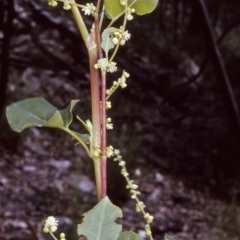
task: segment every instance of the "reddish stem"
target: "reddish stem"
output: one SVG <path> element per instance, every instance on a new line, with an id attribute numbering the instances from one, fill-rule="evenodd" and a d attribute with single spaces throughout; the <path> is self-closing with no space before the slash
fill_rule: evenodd
<path id="1" fill-rule="evenodd" d="M 92 145 L 94 149 L 97 146 L 101 146 L 101 124 L 100 97 L 100 89 L 99 78 L 99 74 L 98 70 L 95 69 L 94 66 L 97 62 L 97 50 L 98 49 L 94 48 L 91 50 L 89 50 L 90 67 L 91 87 L 92 110 L 92 123 L 93 127 L 92 138 Z M 103 195 L 102 193 L 103 187 L 102 188 L 101 163 L 101 159 L 99 158 L 95 158 L 97 159 L 92 159 L 94 160 L 94 164 L 96 181 L 98 200 L 99 201 L 101 200 Z"/>
<path id="2" fill-rule="evenodd" d="M 102 149 L 102 163 L 101 167 L 102 175 L 102 191 L 103 197 L 105 197 L 107 193 L 107 167 L 106 146 L 107 139 L 106 126 L 106 72 L 103 72 L 102 70 L 102 109 L 101 107 L 102 113 L 102 139 L 101 143 Z"/>
<path id="3" fill-rule="evenodd" d="M 106 128 L 106 72 L 101 72 L 102 81 L 101 102 L 102 100 L 101 109 L 101 124 L 102 122 L 101 128 L 102 132 L 101 133 L 101 151 L 102 155 L 101 164 L 102 187 L 102 197 L 105 197 L 107 193 L 107 169 L 106 144 L 107 139 Z M 103 52 L 101 46 L 101 40 L 99 24 L 99 10 L 101 1 L 99 0 L 98 2 L 96 15 L 95 18 L 96 38 L 97 45 L 98 51 L 98 55 L 100 59 L 103 58 Z"/>

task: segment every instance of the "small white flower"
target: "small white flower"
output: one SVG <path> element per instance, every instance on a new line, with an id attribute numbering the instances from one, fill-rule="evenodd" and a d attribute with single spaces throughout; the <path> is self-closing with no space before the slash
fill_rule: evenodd
<path id="1" fill-rule="evenodd" d="M 107 69 L 108 64 L 108 60 L 105 58 L 101 58 L 103 59 L 99 59 L 97 64 L 96 64 L 98 68 L 99 68 L 104 71 L 108 70 Z"/>
<path id="2" fill-rule="evenodd" d="M 125 88 L 127 86 L 126 81 L 126 79 L 123 75 L 122 77 L 118 79 L 119 84 L 121 88 Z"/>
<path id="3" fill-rule="evenodd" d="M 114 62 L 108 62 L 107 58 L 101 58 L 103 59 L 99 59 L 97 64 L 94 65 L 94 66 L 97 70 L 99 67 L 102 71 L 111 72 L 111 73 L 117 71 L 116 63 Z"/>
<path id="4" fill-rule="evenodd" d="M 114 151 L 114 155 L 118 156 L 119 154 L 120 156 L 120 150 L 116 149 Z"/>
<path id="5" fill-rule="evenodd" d="M 44 228 L 46 228 L 51 232 L 55 232 L 57 230 L 58 222 L 55 218 L 56 217 L 51 216 L 49 217 L 45 220 L 45 224 Z"/>
<path id="6" fill-rule="evenodd" d="M 113 156 L 113 148 L 114 147 L 110 146 L 106 148 L 107 156 L 109 158 Z"/>
<path id="7" fill-rule="evenodd" d="M 96 8 L 91 2 L 91 4 L 87 3 L 86 6 L 85 5 L 82 9 L 83 12 L 84 10 L 85 15 L 89 15 L 93 13 L 95 13 L 93 12 L 97 9 Z"/>
<path id="8" fill-rule="evenodd" d="M 131 36 L 130 32 L 129 34 L 128 31 L 124 31 L 126 32 L 123 32 L 122 37 L 125 41 L 129 40 Z"/>
<path id="9" fill-rule="evenodd" d="M 112 73 L 113 72 L 117 71 L 116 63 L 114 62 L 112 62 L 108 64 L 108 70 L 107 71 Z"/>
<path id="10" fill-rule="evenodd" d="M 113 128 L 113 124 L 111 123 L 106 123 L 106 127 L 108 130 L 112 130 Z"/>

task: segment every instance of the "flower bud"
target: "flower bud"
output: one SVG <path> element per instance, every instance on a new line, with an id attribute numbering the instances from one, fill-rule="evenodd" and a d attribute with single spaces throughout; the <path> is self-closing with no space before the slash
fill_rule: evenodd
<path id="1" fill-rule="evenodd" d="M 50 230 L 46 227 L 44 227 L 43 230 L 44 233 L 48 233 L 49 231 Z"/>
<path id="2" fill-rule="evenodd" d="M 122 46 L 125 45 L 125 40 L 122 39 L 120 42 L 121 47 Z"/>
<path id="3" fill-rule="evenodd" d="M 112 40 L 112 41 L 115 45 L 118 44 L 119 40 L 118 38 L 114 37 Z"/>
<path id="4" fill-rule="evenodd" d="M 65 239 L 65 234 L 63 233 L 60 234 L 60 239 Z"/>

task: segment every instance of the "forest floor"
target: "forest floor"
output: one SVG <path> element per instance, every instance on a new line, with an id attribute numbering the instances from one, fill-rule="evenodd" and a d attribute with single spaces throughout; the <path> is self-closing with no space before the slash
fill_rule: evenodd
<path id="1" fill-rule="evenodd" d="M 40 240 L 49 239 L 42 233 L 43 219 L 54 214 L 59 221 L 61 230 L 67 232 L 67 239 L 78 239 L 76 233 L 76 226 L 81 220 L 81 214 L 93 207 L 96 202 L 96 193 L 93 179 L 88 176 L 91 166 L 84 157 L 81 148 L 73 146 L 72 141 L 57 131 L 40 130 L 34 128 L 24 133 L 15 150 L 0 149 L 0 240 Z M 163 239 L 163 235 L 166 231 L 178 240 L 221 240 L 225 239 L 238 240 L 240 235 L 239 229 L 240 215 L 240 209 L 233 204 L 228 204 L 223 201 L 211 198 L 209 194 L 194 190 L 186 186 L 184 182 L 171 176 L 157 168 L 145 163 L 132 170 L 133 178 L 139 186 L 142 193 L 141 198 L 145 203 L 148 211 L 153 215 L 155 220 L 152 226 L 153 234 L 156 240 Z M 121 205 L 125 217 L 119 221 L 125 229 L 136 231 L 143 237 L 144 223 L 142 216 L 136 213 L 133 200 L 129 199 Z M 120 189 L 116 187 L 116 197 Z"/>

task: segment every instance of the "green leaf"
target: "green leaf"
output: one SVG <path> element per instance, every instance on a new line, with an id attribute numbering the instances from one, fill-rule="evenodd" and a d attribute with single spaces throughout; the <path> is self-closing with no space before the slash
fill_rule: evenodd
<path id="1" fill-rule="evenodd" d="M 114 48 L 115 45 L 114 44 L 112 41 L 111 33 L 113 33 L 119 30 L 116 28 L 110 27 L 112 28 L 107 28 L 103 31 L 102 36 L 102 41 L 101 46 L 102 48 L 105 52 L 106 56 L 108 56 L 108 52 L 109 50 Z"/>
<path id="2" fill-rule="evenodd" d="M 140 236 L 137 234 L 131 231 L 126 231 L 128 232 L 121 232 L 119 236 L 118 240 L 142 240 Z"/>
<path id="3" fill-rule="evenodd" d="M 125 7 L 120 4 L 120 0 L 104 0 L 105 7 L 106 11 L 106 14 L 108 18 L 117 19 L 124 11 Z"/>
<path id="4" fill-rule="evenodd" d="M 60 110 L 60 114 L 61 114 L 63 120 L 64 126 L 68 128 L 70 124 L 71 124 L 73 119 L 72 113 L 73 107 L 80 101 L 78 100 L 72 100 L 70 104 L 69 103 L 68 107 L 63 110 Z"/>
<path id="5" fill-rule="evenodd" d="M 175 240 L 174 237 L 171 236 L 167 234 L 165 234 L 164 239 L 165 240 Z"/>
<path id="6" fill-rule="evenodd" d="M 155 9 L 158 3 L 158 0 L 128 0 L 128 7 L 133 8 L 135 9 L 135 13 L 138 15 L 142 15 L 150 13 Z M 121 16 L 124 12 L 126 7 L 120 4 L 120 0 L 104 0 L 106 11 L 106 15 L 115 20 Z"/>
<path id="7" fill-rule="evenodd" d="M 89 136 L 91 135 L 87 134 L 82 134 L 72 131 L 73 132 L 86 144 L 89 144 Z"/>
<path id="8" fill-rule="evenodd" d="M 77 231 L 79 236 L 84 235 L 89 240 L 109 240 L 118 239 L 118 237 L 122 229 L 122 226 L 115 223 L 116 218 L 121 217 L 122 217 L 122 211 L 116 206 L 111 203 L 108 197 L 104 197 L 92 210 L 82 215 L 84 216 L 83 223 L 82 223 L 78 225 L 78 229 Z"/>
<path id="9" fill-rule="evenodd" d="M 13 130 L 17 132 L 21 132 L 25 129 L 31 127 L 50 127 L 63 129 L 68 127 L 72 121 L 72 110 L 75 105 L 79 100 L 72 100 L 68 107 L 65 109 L 60 111 L 55 107 L 48 102 L 44 98 L 38 97 L 33 97 L 35 98 L 30 98 L 19 101 L 10 105 L 6 108 L 6 116 L 10 126 Z"/>
<path id="10" fill-rule="evenodd" d="M 158 0 L 129 0 L 128 3 L 129 3 L 129 7 L 130 7 L 135 9 L 135 13 L 138 15 L 142 15 L 151 13 L 156 7 L 158 3 Z"/>

